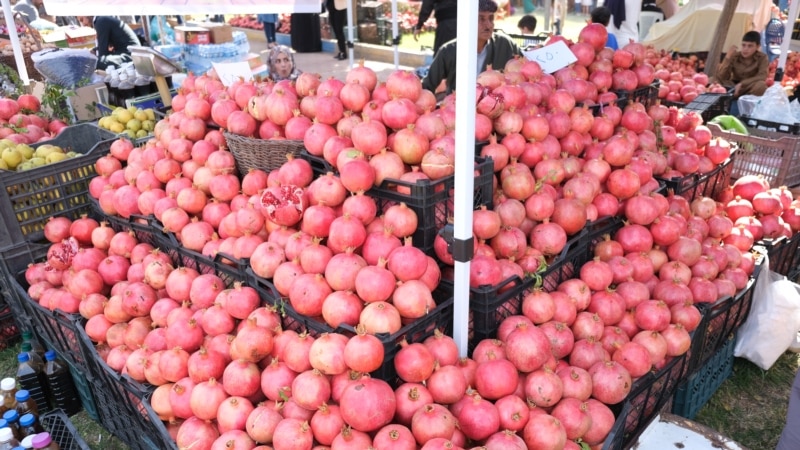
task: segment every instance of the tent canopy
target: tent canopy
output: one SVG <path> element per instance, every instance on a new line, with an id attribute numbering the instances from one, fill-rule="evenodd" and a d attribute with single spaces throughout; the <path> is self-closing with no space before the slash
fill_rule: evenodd
<path id="1" fill-rule="evenodd" d="M 653 24 L 646 38 L 643 43 L 659 49 L 676 50 L 680 52 L 700 52 L 709 50 L 724 4 L 724 0 L 692 0 L 668 20 Z M 732 45 L 740 45 L 742 34 L 753 29 L 761 31 L 769 21 L 772 2 L 768 0 L 739 0 L 736 12 L 731 22 L 723 48 L 727 49 Z"/>
<path id="2" fill-rule="evenodd" d="M 201 13 L 228 14 L 299 13 L 319 13 L 321 8 L 320 0 L 272 0 L 268 1 L 258 0 L 245 1 L 233 0 L 139 0 L 135 1 L 125 0 L 44 0 L 47 14 L 59 16 L 77 16 L 84 15 L 88 16 L 107 15 L 184 15 Z"/>

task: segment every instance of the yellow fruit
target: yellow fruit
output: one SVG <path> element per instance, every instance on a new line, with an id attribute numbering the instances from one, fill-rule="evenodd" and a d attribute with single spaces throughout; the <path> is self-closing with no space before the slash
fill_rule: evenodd
<path id="1" fill-rule="evenodd" d="M 123 132 L 131 139 L 135 139 L 136 137 L 136 132 L 132 130 L 128 129 L 127 129 Z"/>
<path id="2" fill-rule="evenodd" d="M 37 167 L 42 166 L 48 163 L 49 163 L 49 158 L 53 155 L 59 155 L 59 153 L 52 153 L 44 157 L 34 157 L 27 161 L 29 163 L 34 167 Z"/>
<path id="3" fill-rule="evenodd" d="M 132 115 L 133 115 L 141 108 L 139 108 L 135 106 L 129 106 L 128 108 L 127 106 L 127 111 Z"/>
<path id="4" fill-rule="evenodd" d="M 151 108 L 147 108 L 149 109 L 145 109 L 144 111 L 147 117 L 147 120 L 155 121 L 155 113 L 153 109 Z"/>
<path id="5" fill-rule="evenodd" d="M 5 161 L 6 160 L 0 159 L 0 169 L 3 170 L 8 170 L 9 168 Z"/>
<path id="6" fill-rule="evenodd" d="M 18 165 L 22 163 L 24 159 L 22 154 L 14 148 L 7 148 L 0 153 L 0 158 L 2 158 L 10 169 L 15 170 Z"/>
<path id="7" fill-rule="evenodd" d="M 144 120 L 141 125 L 143 130 L 148 131 L 146 132 L 150 132 L 154 131 L 155 121 L 148 119 L 149 120 Z"/>
<path id="8" fill-rule="evenodd" d="M 136 132 L 142 129 L 142 122 L 139 120 L 134 118 L 134 119 L 129 120 L 126 124 L 126 128 L 131 131 Z"/>
<path id="9" fill-rule="evenodd" d="M 144 110 L 138 108 L 134 114 L 134 119 L 136 119 L 140 121 L 143 121 L 148 119 L 148 117 Z"/>
<path id="10" fill-rule="evenodd" d="M 109 130 L 113 132 L 114 133 L 119 134 L 125 131 L 125 127 L 124 124 L 115 121 L 109 126 Z"/>
<path id="11" fill-rule="evenodd" d="M 136 137 L 137 139 L 146 137 L 149 135 L 148 131 L 144 130 L 145 129 L 141 129 L 136 132 Z"/>
<path id="12" fill-rule="evenodd" d="M 69 158 L 68 154 L 55 152 L 50 154 L 45 158 L 47 164 L 49 164 L 59 162 Z"/>
<path id="13" fill-rule="evenodd" d="M 133 113 L 127 110 L 120 110 L 116 117 L 117 121 L 123 124 L 125 124 L 129 121 L 133 119 Z"/>
<path id="14" fill-rule="evenodd" d="M 34 157 L 46 158 L 49 154 L 54 153 L 63 153 L 62 149 L 54 145 L 46 144 L 36 147 L 36 149 L 33 153 Z"/>
<path id="15" fill-rule="evenodd" d="M 22 153 L 22 154 L 25 159 L 29 159 L 33 157 L 34 153 L 34 149 L 30 146 L 26 144 L 18 144 L 15 148 Z"/>
<path id="16" fill-rule="evenodd" d="M 21 163 L 16 167 L 16 171 L 24 171 L 29 170 L 35 168 L 35 167 L 31 161 L 26 161 Z"/>

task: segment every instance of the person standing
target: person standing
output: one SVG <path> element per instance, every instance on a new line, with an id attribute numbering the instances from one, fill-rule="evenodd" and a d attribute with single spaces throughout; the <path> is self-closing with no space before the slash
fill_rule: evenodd
<path id="1" fill-rule="evenodd" d="M 339 52 L 334 58 L 338 60 L 343 60 L 347 58 L 346 49 L 346 43 L 344 29 L 347 18 L 347 0 L 327 0 L 326 7 L 328 12 L 330 24 L 336 38 Z"/>
<path id="2" fill-rule="evenodd" d="M 276 23 L 278 20 L 278 14 L 258 14 L 257 17 L 258 21 L 263 24 L 265 35 L 267 42 L 268 48 L 272 48 L 276 46 Z"/>
<path id="3" fill-rule="evenodd" d="M 503 32 L 494 32 L 494 20 L 498 7 L 494 0 L 479 0 L 478 23 L 477 61 L 476 74 L 485 71 L 488 66 L 501 70 L 510 59 L 522 54 L 519 48 L 511 38 Z M 422 81 L 422 87 L 436 93 L 442 81 L 446 81 L 446 92 L 450 93 L 455 89 L 457 40 L 455 39 L 443 45 L 435 57 L 426 76 Z"/>
<path id="4" fill-rule="evenodd" d="M 112 16 L 81 16 L 77 18 L 83 26 L 92 27 L 95 29 L 97 42 L 97 46 L 95 50 L 97 58 L 97 69 L 104 70 L 110 66 L 117 67 L 132 61 L 130 54 L 129 46 L 139 46 L 140 42 L 137 36 L 128 25 L 117 18 Z"/>
<path id="5" fill-rule="evenodd" d="M 567 0 L 553 0 L 553 12 L 551 26 L 554 30 L 555 35 L 561 35 L 563 27 L 564 22 L 568 13 L 568 9 Z"/>
<path id="6" fill-rule="evenodd" d="M 14 5 L 12 9 L 15 13 L 19 13 L 28 23 L 30 23 L 38 19 L 43 19 L 54 23 L 54 18 L 46 13 L 43 0 L 20 0 Z"/>
<path id="7" fill-rule="evenodd" d="M 436 29 L 433 50 L 435 55 L 444 43 L 456 38 L 457 32 L 457 0 L 423 0 L 420 10 L 418 20 L 413 33 L 415 41 L 416 41 L 425 23 L 433 11 L 436 21 Z"/>
<path id="8" fill-rule="evenodd" d="M 642 5 L 641 0 L 607 0 L 605 6 L 611 11 L 611 19 L 607 28 L 609 33 L 614 34 L 619 46 L 623 47 L 630 42 L 638 42 L 639 38 L 638 23 Z"/>

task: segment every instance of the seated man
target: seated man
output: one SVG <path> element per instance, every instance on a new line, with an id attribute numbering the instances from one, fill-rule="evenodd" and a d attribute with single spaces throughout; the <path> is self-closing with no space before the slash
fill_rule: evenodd
<path id="1" fill-rule="evenodd" d="M 498 8 L 497 4 L 492 0 L 480 0 L 478 18 L 477 73 L 484 72 L 488 65 L 495 69 L 502 70 L 507 62 L 514 57 L 521 54 L 520 49 L 508 35 L 494 32 L 494 16 Z M 445 92 L 450 93 L 455 89 L 456 69 L 456 54 L 457 42 L 455 39 L 443 45 L 435 57 L 426 76 L 422 81 L 422 87 L 436 93 L 442 81 L 446 81 Z"/>
<path id="2" fill-rule="evenodd" d="M 749 31 L 743 36 L 740 51 L 735 45 L 730 48 L 721 64 L 719 65 L 715 79 L 724 86 L 734 88 L 734 99 L 744 95 L 763 95 L 767 88 L 766 81 L 768 74 L 769 59 L 767 55 L 760 51 L 760 34 L 756 31 Z"/>

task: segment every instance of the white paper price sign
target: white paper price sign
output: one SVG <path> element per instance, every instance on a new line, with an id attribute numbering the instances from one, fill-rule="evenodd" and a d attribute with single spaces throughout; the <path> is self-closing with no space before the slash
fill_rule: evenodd
<path id="1" fill-rule="evenodd" d="M 522 52 L 527 59 L 538 62 L 545 73 L 552 73 L 576 61 L 576 57 L 563 41 L 557 41 L 556 43 L 548 45 L 529 51 Z"/>
<path id="2" fill-rule="evenodd" d="M 253 79 L 253 75 L 248 62 L 233 62 L 229 63 L 212 63 L 214 69 L 221 82 L 227 87 L 231 86 L 233 83 L 242 79 L 249 81 Z"/>

